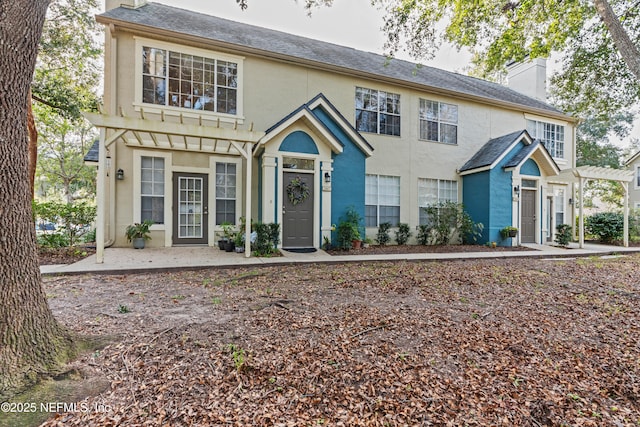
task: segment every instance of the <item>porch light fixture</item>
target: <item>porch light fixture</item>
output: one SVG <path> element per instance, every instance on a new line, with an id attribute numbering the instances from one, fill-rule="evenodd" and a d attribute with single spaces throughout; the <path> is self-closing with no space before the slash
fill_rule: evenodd
<path id="1" fill-rule="evenodd" d="M 324 180 L 326 184 L 330 184 L 331 182 L 331 176 L 329 172 L 325 172 L 324 176 Z"/>
<path id="2" fill-rule="evenodd" d="M 520 192 L 520 187 L 521 186 L 517 185 L 513 187 L 513 190 L 516 196 L 519 196 Z"/>
<path id="3" fill-rule="evenodd" d="M 124 172 L 121 168 L 117 170 L 116 177 L 117 180 L 124 180 Z"/>
<path id="4" fill-rule="evenodd" d="M 569 205 L 573 205 L 573 199 L 571 198 L 570 197 L 568 201 Z"/>

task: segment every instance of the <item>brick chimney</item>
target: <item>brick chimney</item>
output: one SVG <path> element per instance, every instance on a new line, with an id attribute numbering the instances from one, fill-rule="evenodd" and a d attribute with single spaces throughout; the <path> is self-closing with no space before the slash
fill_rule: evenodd
<path id="1" fill-rule="evenodd" d="M 523 62 L 513 62 L 507 65 L 508 77 L 508 87 L 523 94 L 545 102 L 547 98 L 546 83 L 546 59 L 542 58 L 536 58 L 532 60 L 528 59 Z"/>
<path id="2" fill-rule="evenodd" d="M 121 6 L 127 8 L 136 9 L 144 5 L 148 2 L 145 0 L 106 0 L 105 9 L 107 11 Z"/>

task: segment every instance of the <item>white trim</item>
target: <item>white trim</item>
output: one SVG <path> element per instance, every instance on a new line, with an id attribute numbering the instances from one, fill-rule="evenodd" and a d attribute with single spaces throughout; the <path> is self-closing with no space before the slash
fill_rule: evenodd
<path id="1" fill-rule="evenodd" d="M 172 244 L 171 239 L 172 231 L 172 214 L 171 210 L 173 193 L 172 178 L 173 169 L 172 166 L 172 153 L 163 151 L 136 149 L 133 152 L 133 169 L 131 173 L 133 181 L 132 190 L 133 199 L 132 204 L 133 209 L 132 218 L 134 223 L 139 223 L 141 220 L 141 156 L 163 158 L 165 163 L 164 176 L 164 224 L 155 224 L 150 227 L 151 231 L 164 231 L 165 237 L 164 246 L 170 247 Z"/>
<path id="2" fill-rule="evenodd" d="M 133 105 L 138 112 L 141 107 L 146 111 L 159 113 L 161 108 L 172 115 L 179 116 L 181 112 L 184 117 L 209 117 L 215 121 L 218 117 L 223 121 L 227 121 L 244 120 L 244 63 L 245 57 L 192 47 L 184 45 L 160 41 L 137 36 L 134 36 L 135 45 L 134 52 L 134 68 L 135 72 L 134 81 L 134 100 Z M 236 114 L 230 114 L 213 112 L 202 110 L 191 110 L 187 108 L 174 107 L 166 105 L 147 104 L 142 102 L 142 82 L 143 78 L 142 67 L 142 49 L 144 46 L 200 56 L 212 59 L 233 62 L 237 64 L 237 75 L 238 81 L 236 103 Z"/>
<path id="3" fill-rule="evenodd" d="M 529 113 L 524 113 L 524 117 L 526 120 L 530 120 L 540 122 L 550 123 L 552 124 L 561 125 L 566 127 L 570 125 L 568 121 L 550 118 L 549 117 L 541 116 Z"/>
<path id="4" fill-rule="evenodd" d="M 336 139 L 332 133 L 328 131 L 324 125 L 307 109 L 303 109 L 290 117 L 275 128 L 273 129 L 258 142 L 259 147 L 264 145 L 274 138 L 282 133 L 286 129 L 302 119 L 309 120 L 306 124 L 310 126 L 315 134 L 322 137 L 323 141 L 329 146 L 332 152 L 339 154 L 343 152 L 343 148 L 340 142 Z M 259 150 L 255 150 L 253 155 L 258 156 Z"/>
<path id="5" fill-rule="evenodd" d="M 283 215 L 285 195 L 284 192 L 284 173 L 296 173 L 308 175 L 312 175 L 312 179 L 314 191 L 313 205 L 313 216 L 312 235 L 313 247 L 320 248 L 319 233 L 318 233 L 320 222 L 320 198 L 323 194 L 322 187 L 318 178 L 321 176 L 320 166 L 322 159 L 321 154 L 315 154 L 291 152 L 284 152 L 278 151 L 277 157 L 277 165 L 283 165 L 283 157 L 289 157 L 314 160 L 314 170 L 286 169 L 282 167 L 278 167 L 278 185 L 276 189 L 277 195 L 277 200 L 281 203 L 281 208 L 277 209 L 277 222 L 281 224 L 280 231 L 280 238 L 281 246 L 284 246 L 284 226 Z"/>
<path id="6" fill-rule="evenodd" d="M 370 157 L 373 153 L 373 149 L 367 145 L 363 138 L 347 120 L 337 112 L 333 106 L 328 103 L 326 99 L 321 96 L 312 103 L 307 106 L 312 110 L 319 106 L 322 107 L 325 112 L 330 115 L 332 119 L 340 124 L 342 128 L 342 130 L 346 132 L 355 144 L 364 152 L 367 157 Z"/>

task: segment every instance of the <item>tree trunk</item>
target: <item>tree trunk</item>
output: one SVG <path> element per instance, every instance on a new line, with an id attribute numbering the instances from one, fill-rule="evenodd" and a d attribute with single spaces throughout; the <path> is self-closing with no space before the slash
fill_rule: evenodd
<path id="1" fill-rule="evenodd" d="M 31 91 L 29 88 L 28 99 L 27 124 L 29 144 L 29 175 L 31 190 L 31 197 L 34 198 L 35 192 L 35 179 L 37 160 L 37 139 L 38 135 L 32 106 Z"/>
<path id="2" fill-rule="evenodd" d="M 616 15 L 607 0 L 594 0 L 594 4 L 597 12 L 607 28 L 618 51 L 625 62 L 638 81 L 640 81 L 640 51 L 630 38 L 628 33 L 624 28 Z"/>
<path id="3" fill-rule="evenodd" d="M 58 325 L 49 308 L 41 282 L 36 246 L 34 225 L 31 212 L 31 193 L 29 181 L 29 158 L 27 124 L 27 106 L 30 101 L 28 94 L 34 70 L 38 44 L 49 0 L 2 0 L 0 4 L 0 93 L 0 323 L 0 401 L 4 401 L 17 391 L 35 382 L 42 375 L 56 371 L 70 356 L 73 345 L 69 334 Z"/>

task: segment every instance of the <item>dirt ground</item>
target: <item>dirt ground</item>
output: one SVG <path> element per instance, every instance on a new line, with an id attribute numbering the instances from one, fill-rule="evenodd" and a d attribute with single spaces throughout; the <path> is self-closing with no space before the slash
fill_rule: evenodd
<path id="1" fill-rule="evenodd" d="M 171 273 L 94 276 L 45 277 L 44 284 L 55 317 L 74 332 L 111 337 L 111 344 L 78 360 L 76 368 L 91 379 L 109 384 L 105 392 L 78 402 L 79 407 L 53 415 L 44 426 L 127 426 L 368 425 L 630 426 L 640 424 L 640 300 L 640 255 L 612 259 L 588 258 L 550 261 L 534 259 L 346 264 L 203 270 Z"/>

